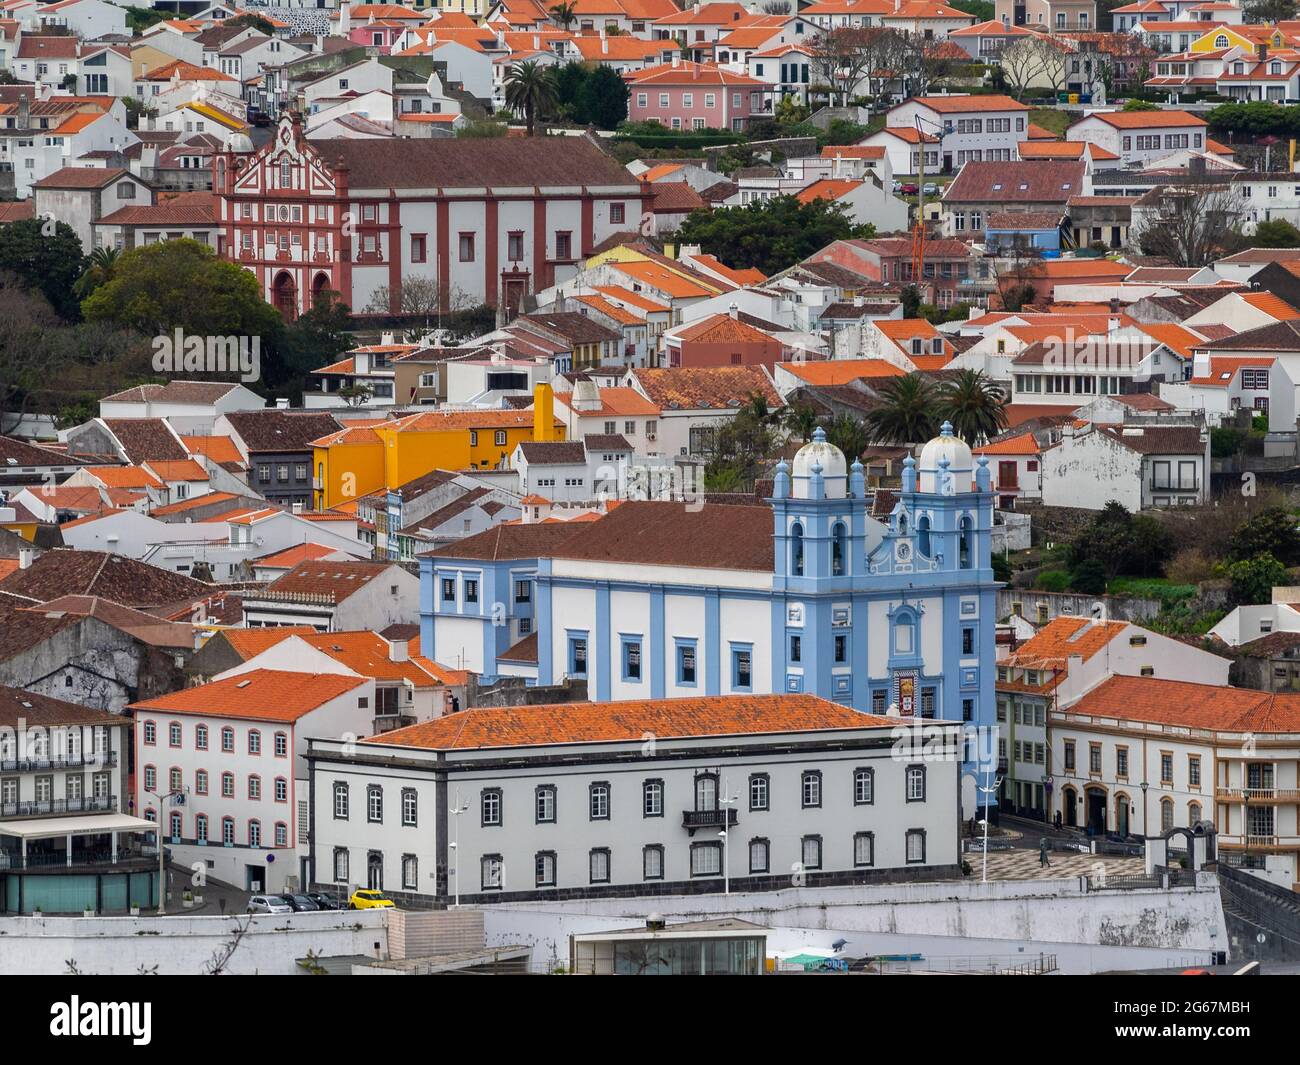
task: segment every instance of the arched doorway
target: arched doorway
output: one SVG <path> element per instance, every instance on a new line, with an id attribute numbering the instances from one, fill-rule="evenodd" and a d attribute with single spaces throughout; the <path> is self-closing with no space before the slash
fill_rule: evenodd
<path id="1" fill-rule="evenodd" d="M 1098 835 L 1104 835 L 1107 830 L 1107 796 L 1105 790 L 1099 787 L 1087 787 L 1085 791 L 1086 826 L 1091 833 Z"/>
<path id="2" fill-rule="evenodd" d="M 1077 827 L 1078 823 L 1077 810 L 1078 799 L 1076 790 L 1072 787 L 1064 787 L 1061 798 L 1063 818 L 1065 825 L 1071 827 Z"/>
<path id="3" fill-rule="evenodd" d="M 330 283 L 328 275 L 323 272 L 318 272 L 313 279 L 311 292 L 312 296 L 312 307 L 314 308 L 320 296 L 330 288 Z"/>
<path id="4" fill-rule="evenodd" d="M 297 316 L 297 294 L 296 285 L 291 275 L 283 271 L 275 277 L 272 286 L 272 303 L 281 314 L 285 321 L 293 321 Z"/>
<path id="5" fill-rule="evenodd" d="M 1115 817 L 1116 833 L 1121 836 L 1128 836 L 1130 829 L 1130 819 L 1131 801 L 1128 795 L 1121 792 L 1115 796 Z"/>

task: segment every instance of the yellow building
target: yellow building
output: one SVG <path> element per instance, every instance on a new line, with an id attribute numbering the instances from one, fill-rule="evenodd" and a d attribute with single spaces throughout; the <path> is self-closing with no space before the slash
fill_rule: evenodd
<path id="1" fill-rule="evenodd" d="M 420 412 L 386 422 L 345 429 L 313 442 L 317 509 L 327 509 L 379 490 L 396 488 L 437 469 L 462 471 L 487 470 L 508 466 L 509 456 L 519 442 L 564 440 L 564 424 L 555 419 L 553 390 L 549 384 L 538 384 L 535 389 L 533 410 L 494 409 Z"/>
<path id="2" fill-rule="evenodd" d="M 1266 44 L 1274 48 L 1284 47 L 1285 37 L 1278 28 L 1262 25 L 1218 25 L 1191 43 L 1189 50 L 1193 53 L 1205 53 L 1239 47 L 1254 53 L 1258 44 Z"/>

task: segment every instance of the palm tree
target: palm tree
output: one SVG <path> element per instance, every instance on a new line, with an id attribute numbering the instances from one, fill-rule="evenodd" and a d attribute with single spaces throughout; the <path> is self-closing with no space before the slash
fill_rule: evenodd
<path id="1" fill-rule="evenodd" d="M 88 257 L 86 268 L 74 284 L 74 292 L 80 298 L 85 299 L 101 285 L 111 280 L 121 251 L 115 247 L 100 247 L 94 249 Z"/>
<path id="2" fill-rule="evenodd" d="M 739 412 L 746 415 L 759 425 L 767 425 L 779 417 L 770 410 L 766 397 L 758 392 L 752 392 Z"/>
<path id="3" fill-rule="evenodd" d="M 813 434 L 819 423 L 819 419 L 813 407 L 807 403 L 800 403 L 789 406 L 786 410 L 783 420 L 786 428 L 791 435 L 803 443 L 811 440 Z"/>
<path id="4" fill-rule="evenodd" d="M 827 429 L 827 440 L 842 451 L 850 464 L 860 459 L 863 453 L 871 442 L 869 433 L 865 424 L 859 419 L 845 412 L 835 415 Z"/>
<path id="5" fill-rule="evenodd" d="M 535 128 L 535 120 L 553 111 L 558 101 L 552 71 L 532 60 L 511 65 L 504 80 L 506 106 L 514 113 L 525 115 L 528 136 L 533 137 Z"/>
<path id="6" fill-rule="evenodd" d="M 561 28 L 567 30 L 576 18 L 576 4 L 562 1 L 549 8 L 549 13 L 554 21 L 559 24 Z"/>
<path id="7" fill-rule="evenodd" d="M 868 436 L 875 443 L 897 444 L 920 443 L 936 436 L 940 421 L 937 411 L 937 396 L 928 379 L 916 372 L 905 376 L 892 378 L 878 387 L 881 404 L 869 411 L 865 419 Z"/>
<path id="8" fill-rule="evenodd" d="M 939 398 L 940 416 L 953 425 L 954 432 L 970 446 L 974 446 L 999 434 L 1007 427 L 1006 396 L 1000 387 L 979 370 L 963 369 L 942 387 Z"/>

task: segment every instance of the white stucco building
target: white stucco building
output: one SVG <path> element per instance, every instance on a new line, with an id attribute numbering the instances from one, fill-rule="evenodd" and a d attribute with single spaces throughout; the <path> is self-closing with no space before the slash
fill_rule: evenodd
<path id="1" fill-rule="evenodd" d="M 721 892 L 725 876 L 738 889 L 929 877 L 957 866 L 959 725 L 930 722 L 935 756 L 926 759 L 908 740 L 926 729 L 895 728 L 899 719 L 868 716 L 810 695 L 779 694 L 476 709 L 351 745 L 328 739 L 313 741 L 309 754 L 315 831 L 311 860 L 315 883 L 324 889 L 356 885 L 379 888 L 414 906 L 554 898 Z"/>

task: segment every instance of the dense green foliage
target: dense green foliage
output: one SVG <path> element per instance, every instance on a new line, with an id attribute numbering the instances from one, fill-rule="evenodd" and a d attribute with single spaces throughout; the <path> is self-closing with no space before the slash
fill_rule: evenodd
<path id="1" fill-rule="evenodd" d="M 698 211 L 687 217 L 678 230 L 677 239 L 684 243 L 701 245 L 705 252 L 716 256 L 727 265 L 736 269 L 757 268 L 769 276 L 786 269 L 837 240 L 874 237 L 874 226 L 856 224 L 849 219 L 842 206 L 823 199 L 802 203 L 791 195 L 740 206 L 719 208 L 710 212 Z"/>

